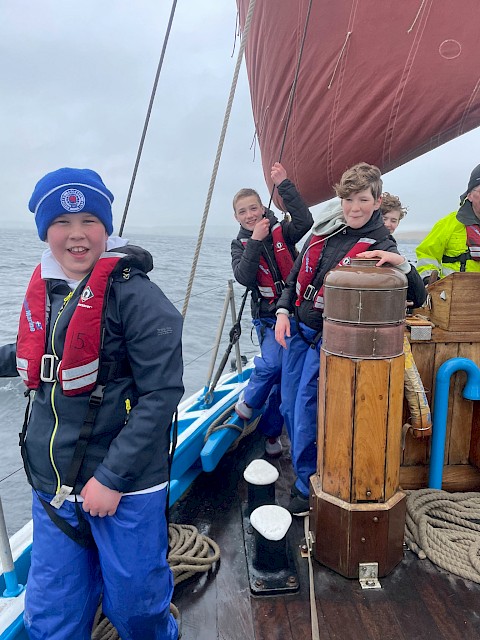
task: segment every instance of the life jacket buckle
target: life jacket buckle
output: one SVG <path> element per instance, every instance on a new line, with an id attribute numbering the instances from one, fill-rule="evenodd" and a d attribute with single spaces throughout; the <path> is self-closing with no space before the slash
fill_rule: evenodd
<path id="1" fill-rule="evenodd" d="M 316 289 L 313 285 L 309 284 L 306 288 L 303 296 L 305 300 L 309 301 L 313 299 L 316 293 Z"/>
<path id="2" fill-rule="evenodd" d="M 274 284 L 277 295 L 280 296 L 285 286 L 285 284 L 283 280 L 279 280 L 281 281 L 275 281 Z"/>
<path id="3" fill-rule="evenodd" d="M 40 374 L 40 379 L 44 382 L 48 382 L 52 383 L 58 380 L 58 371 L 61 361 L 52 354 L 44 354 L 41 359 Z"/>

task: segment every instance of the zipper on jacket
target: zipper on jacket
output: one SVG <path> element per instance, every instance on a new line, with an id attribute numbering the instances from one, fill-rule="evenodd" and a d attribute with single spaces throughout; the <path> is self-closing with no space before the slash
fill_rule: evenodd
<path id="1" fill-rule="evenodd" d="M 59 425 L 59 420 L 55 405 L 55 391 L 58 383 L 56 380 L 52 386 L 50 397 L 52 410 L 55 420 L 54 426 L 50 440 L 49 447 L 49 451 L 50 461 L 54 471 L 57 481 L 56 493 L 60 492 L 61 482 L 60 475 L 54 460 L 53 449 L 54 441 Z M 59 310 L 53 326 L 51 340 L 51 347 L 54 356 L 58 359 L 58 356 L 56 352 L 54 343 L 56 326 L 59 319 L 73 295 L 74 291 L 71 291 L 64 299 L 62 306 Z"/>

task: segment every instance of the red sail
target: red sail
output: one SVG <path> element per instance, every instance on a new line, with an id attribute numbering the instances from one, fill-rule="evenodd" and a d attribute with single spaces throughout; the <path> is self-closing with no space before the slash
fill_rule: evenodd
<path id="1" fill-rule="evenodd" d="M 313 205 L 334 196 L 332 187 L 346 168 L 360 161 L 376 164 L 384 173 L 478 126 L 480 122 L 480 71 L 478 50 L 480 18 L 480 3 L 476 0 L 401 0 L 348 0 L 313 0 L 282 162 L 308 204 Z M 247 41 L 246 59 L 254 116 L 266 182 L 271 190 L 270 167 L 279 157 L 284 131 L 289 95 L 293 81 L 305 25 L 309 0 L 257 0 Z M 249 0 L 237 0 L 243 29 Z"/>

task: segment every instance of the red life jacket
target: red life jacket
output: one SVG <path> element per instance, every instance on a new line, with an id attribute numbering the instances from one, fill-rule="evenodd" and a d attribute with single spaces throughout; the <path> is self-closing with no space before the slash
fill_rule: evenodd
<path id="1" fill-rule="evenodd" d="M 257 286 L 261 296 L 272 302 L 278 298 L 284 283 L 288 276 L 293 266 L 294 261 L 283 236 L 282 226 L 278 222 L 272 227 L 271 231 L 275 261 L 281 275 L 283 283 L 276 282 L 267 261 L 263 255 L 260 256 L 259 267 L 256 276 Z M 247 245 L 248 239 L 241 239 L 243 245 Z"/>
<path id="2" fill-rule="evenodd" d="M 303 299 L 309 300 L 313 300 L 314 309 L 323 310 L 324 306 L 323 295 L 324 288 L 322 283 L 317 292 L 312 284 L 325 243 L 325 237 L 319 236 L 312 236 L 308 247 L 304 253 L 300 270 L 297 277 L 296 288 L 297 297 L 295 305 L 299 307 Z M 349 264 L 351 258 L 364 251 L 368 250 L 371 245 L 375 244 L 377 240 L 370 238 L 361 238 L 345 255 L 337 266 L 344 266 Z"/>
<path id="3" fill-rule="evenodd" d="M 67 328 L 62 359 L 59 363 L 56 374 L 65 395 L 72 396 L 92 390 L 95 386 L 98 374 L 101 345 L 101 335 L 104 301 L 109 277 L 123 254 L 102 254 L 95 265 L 84 287 Z M 41 268 L 38 264 L 33 274 L 27 289 L 20 317 L 16 351 L 17 369 L 28 389 L 37 389 L 41 384 L 42 361 L 46 348 L 47 337 L 46 332 L 47 323 L 46 308 L 47 294 L 45 281 L 41 277 Z"/>
<path id="4" fill-rule="evenodd" d="M 478 224 L 466 225 L 467 245 L 472 259 L 477 261 L 480 260 L 480 225 Z"/>

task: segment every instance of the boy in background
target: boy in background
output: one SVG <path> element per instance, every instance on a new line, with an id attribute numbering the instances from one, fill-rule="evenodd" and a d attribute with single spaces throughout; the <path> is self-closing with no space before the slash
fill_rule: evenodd
<path id="1" fill-rule="evenodd" d="M 101 593 L 102 607 L 123 640 L 177 640 L 177 624 L 169 610 L 174 578 L 167 562 L 168 536 L 166 514 L 171 420 L 182 394 L 181 315 L 146 274 L 153 266 L 151 255 L 140 247 L 128 247 L 125 240 L 111 236 L 113 196 L 97 173 L 88 169 L 63 168 L 45 175 L 37 184 L 29 203 L 41 239 L 49 244 L 28 286 L 21 314 L 17 343 L 0 348 L 0 376 L 20 375 L 30 391 L 35 390 L 31 413 L 25 420 L 21 446 L 27 478 L 32 487 L 34 538 L 25 602 L 24 621 L 28 636 L 35 640 L 89 640 Z"/>
<path id="2" fill-rule="evenodd" d="M 251 305 L 252 321 L 257 333 L 262 355 L 255 357 L 255 366 L 248 383 L 235 407 L 237 414 L 244 420 L 250 419 L 254 409 L 260 409 L 269 400 L 259 427 L 266 437 L 266 453 L 271 456 L 281 456 L 282 448 L 279 438 L 284 421 L 280 411 L 280 385 L 282 362 L 282 349 L 275 340 L 274 332 L 276 303 L 282 291 L 297 254 L 295 245 L 310 229 L 313 222 L 312 215 L 300 197 L 294 185 L 288 180 L 285 168 L 279 162 L 272 166 L 271 176 L 280 196 L 288 203 L 287 209 L 292 219 L 279 222 L 273 213 L 264 207 L 257 192 L 252 189 L 241 189 L 233 199 L 234 216 L 241 226 L 236 239 L 231 243 L 232 269 L 237 281 L 251 290 Z"/>
<path id="3" fill-rule="evenodd" d="M 380 210 L 382 187 L 381 173 L 377 167 L 361 162 L 345 172 L 335 187 L 336 193 L 341 199 L 341 208 L 329 208 L 314 225 L 312 231 L 294 265 L 277 305 L 275 335 L 284 352 L 281 392 L 282 396 L 282 411 L 291 443 L 292 461 L 297 478 L 292 488 L 289 510 L 294 516 L 303 516 L 309 512 L 309 478 L 316 470 L 316 434 L 317 390 L 323 321 L 323 280 L 328 271 L 354 257 L 379 258 L 377 266 L 387 263 L 398 268 L 407 275 L 408 283 L 408 298 L 420 307 L 426 296 L 425 288 L 419 275 L 403 256 L 399 255 L 396 243 L 385 228 Z M 292 332 L 292 321 L 296 329 Z"/>
<path id="4" fill-rule="evenodd" d="M 405 216 L 407 212 L 407 208 L 403 207 L 398 197 L 385 191 L 382 195 L 380 209 L 383 219 L 383 221 L 392 236 L 400 222 Z"/>

